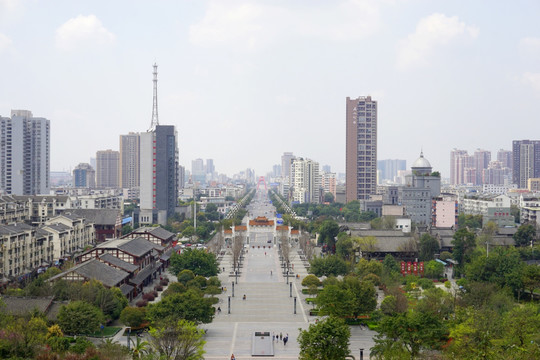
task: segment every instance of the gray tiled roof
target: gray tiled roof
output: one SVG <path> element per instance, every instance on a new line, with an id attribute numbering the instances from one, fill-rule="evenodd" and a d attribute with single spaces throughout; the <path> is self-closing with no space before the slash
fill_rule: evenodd
<path id="1" fill-rule="evenodd" d="M 167 230 L 161 227 L 143 227 L 136 229 L 129 234 L 124 237 L 132 237 L 139 234 L 146 233 L 150 234 L 155 237 L 164 240 L 173 239 L 175 236 L 175 234 L 170 232 Z"/>
<path id="2" fill-rule="evenodd" d="M 45 225 L 45 227 L 49 228 L 59 233 L 68 232 L 71 228 L 63 224 L 59 223 L 54 223 L 56 224 Z"/>
<path id="3" fill-rule="evenodd" d="M 141 256 L 155 249 L 161 252 L 164 248 L 143 238 L 138 237 L 133 239 L 126 239 L 124 243 L 118 246 L 119 249 L 128 253 L 135 256 Z"/>
<path id="4" fill-rule="evenodd" d="M 0 298 L 5 304 L 6 306 L 5 308 L 6 312 L 12 315 L 24 315 L 36 309 L 43 313 L 46 313 L 52 303 L 53 297 L 17 297 L 7 296 Z"/>
<path id="5" fill-rule="evenodd" d="M 86 219 L 90 222 L 99 225 L 115 225 L 118 216 L 120 211 L 116 209 L 70 209 L 65 211 L 65 214 L 71 214 L 79 216 L 77 217 L 82 217 Z"/>
<path id="6" fill-rule="evenodd" d="M 122 284 L 120 287 L 120 289 L 123 295 L 126 296 L 134 289 L 134 286 L 127 284 Z"/>
<path id="7" fill-rule="evenodd" d="M 133 272 L 137 270 L 139 266 L 124 261 L 110 254 L 106 253 L 99 256 L 99 259 L 104 262 L 112 265 L 128 272 Z"/>
<path id="8" fill-rule="evenodd" d="M 506 227 L 504 228 L 499 228 L 497 231 L 498 234 L 501 235 L 506 235 L 511 236 L 515 234 L 517 232 L 518 228 L 516 227 L 510 227 L 506 228 Z"/>
<path id="9" fill-rule="evenodd" d="M 64 272 L 49 279 L 51 281 L 64 277 L 67 273 L 74 272 L 87 279 L 94 279 L 101 282 L 108 287 L 113 287 L 118 285 L 122 281 L 128 277 L 129 273 L 119 269 L 110 266 L 96 259 L 93 259 L 77 265 Z"/>
<path id="10" fill-rule="evenodd" d="M 400 230 L 354 230 L 350 232 L 355 236 L 359 236 L 363 237 L 372 236 L 379 238 L 380 237 L 404 237 L 407 235 Z"/>
<path id="11" fill-rule="evenodd" d="M 22 232 L 35 229 L 33 227 L 24 223 L 16 223 L 18 224 L 10 225 L 0 225 L 0 235 L 9 235 L 22 233 Z"/>
<path id="12" fill-rule="evenodd" d="M 144 268 L 135 276 L 129 280 L 132 283 L 136 285 L 140 285 L 146 278 L 158 270 L 158 266 L 154 264 L 149 265 Z"/>
<path id="13" fill-rule="evenodd" d="M 377 238 L 377 242 L 376 247 L 378 252 L 401 252 L 400 248 L 405 245 L 410 241 L 411 237 L 397 237 L 393 236 L 389 237 L 379 236 Z"/>
<path id="14" fill-rule="evenodd" d="M 161 239 L 166 240 L 170 238 L 175 236 L 175 234 L 170 232 L 165 229 L 161 227 L 154 227 L 150 232 L 152 235 Z"/>

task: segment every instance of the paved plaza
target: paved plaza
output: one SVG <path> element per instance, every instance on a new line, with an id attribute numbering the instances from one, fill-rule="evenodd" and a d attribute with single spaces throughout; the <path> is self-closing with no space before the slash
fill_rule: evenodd
<path id="1" fill-rule="evenodd" d="M 307 329 L 317 318 L 309 315 L 310 306 L 305 301 L 306 295 L 301 294 L 301 280 L 308 274 L 295 247 L 291 251 L 290 260 L 295 269 L 288 282 L 281 269 L 277 246 L 267 242 L 272 239 L 272 234 L 252 232 L 242 266 L 242 270 L 233 289 L 233 284 L 236 280 L 232 272 L 232 255 L 228 250 L 221 260 L 220 267 L 226 269 L 219 275 L 222 285 L 227 289 L 219 296 L 220 300 L 218 304 L 222 313 L 217 313 L 213 322 L 202 326 L 207 330 L 205 350 L 205 359 L 229 359 L 232 353 L 237 359 L 297 359 L 300 350 L 297 341 L 299 329 Z M 283 341 L 274 341 L 274 356 L 262 356 L 252 357 L 252 333 L 261 331 L 284 336 L 288 335 L 289 340 L 285 346 Z M 369 358 L 369 348 L 374 345 L 372 338 L 376 332 L 351 326 L 351 354 L 359 360 L 359 348 L 364 349 L 364 359 Z M 263 205 L 264 212 L 268 212 L 267 205 Z M 296 315 L 295 312 L 295 297 L 296 299 Z"/>

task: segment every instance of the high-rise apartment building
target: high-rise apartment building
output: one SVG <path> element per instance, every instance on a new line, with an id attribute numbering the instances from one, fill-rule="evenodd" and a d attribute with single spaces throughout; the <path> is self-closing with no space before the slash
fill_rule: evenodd
<path id="1" fill-rule="evenodd" d="M 193 183 L 199 182 L 198 183 L 202 184 L 206 183 L 206 172 L 203 159 L 197 158 L 199 159 L 192 160 L 192 165 L 191 169 L 192 175 L 192 179 Z"/>
<path id="2" fill-rule="evenodd" d="M 501 162 L 503 168 L 507 168 L 512 169 L 512 151 L 501 149 L 497 151 L 497 161 Z"/>
<path id="3" fill-rule="evenodd" d="M 372 100 L 371 96 L 354 99 L 346 98 L 346 201 L 361 200 L 369 199 L 371 195 L 376 193 L 377 177 L 377 102 Z"/>
<path id="4" fill-rule="evenodd" d="M 483 170 L 482 177 L 483 181 L 482 184 L 501 185 L 505 185 L 505 177 L 507 169 L 502 166 L 502 162 L 498 161 L 491 161 L 488 166 L 488 168 Z"/>
<path id="5" fill-rule="evenodd" d="M 527 188 L 527 182 L 529 178 L 535 178 L 540 177 L 540 140 L 514 140 L 512 148 L 512 172 L 513 170 L 512 182 L 518 185 L 519 188 L 523 189 Z"/>
<path id="6" fill-rule="evenodd" d="M 474 171 L 474 177 L 471 175 L 473 172 L 471 168 L 477 169 L 474 166 L 474 157 L 469 155 L 466 150 L 452 149 L 450 156 L 450 180 L 452 185 L 456 185 L 465 184 L 471 183 L 472 184 L 476 182 L 476 171 Z"/>
<path id="7" fill-rule="evenodd" d="M 390 159 L 386 159 L 384 160 L 377 160 L 377 167 L 380 172 L 379 182 L 386 180 L 394 182 L 399 170 L 406 170 L 406 160 Z"/>
<path id="8" fill-rule="evenodd" d="M 336 199 L 337 193 L 337 183 L 336 174 L 331 172 L 323 172 L 321 175 L 321 186 L 323 189 L 325 194 L 326 193 L 331 193 L 334 197 L 334 199 Z"/>
<path id="9" fill-rule="evenodd" d="M 120 159 L 119 172 L 120 170 L 119 179 L 121 188 L 128 189 L 138 188 L 140 185 L 140 138 L 138 133 L 131 132 L 126 135 L 120 135 L 119 141 Z"/>
<path id="10" fill-rule="evenodd" d="M 96 173 L 89 163 L 80 163 L 73 171 L 73 183 L 74 187 L 81 188 L 88 188 L 92 189 L 96 187 Z"/>
<path id="11" fill-rule="evenodd" d="M 483 184 L 483 180 L 482 176 L 484 169 L 487 169 L 489 164 L 491 160 L 491 153 L 492 152 L 480 149 L 477 149 L 474 153 L 474 166 L 476 170 L 476 180 L 475 185 L 479 185 Z"/>
<path id="12" fill-rule="evenodd" d="M 210 175 L 211 177 L 213 176 L 215 171 L 215 167 L 213 161 L 213 159 L 207 159 L 206 162 L 206 174 Z"/>
<path id="13" fill-rule="evenodd" d="M 147 132 L 140 134 L 140 204 L 139 223 L 144 224 L 157 224 L 166 225 L 168 217 L 174 214 L 178 199 L 179 176 L 178 136 L 174 125 L 159 125 L 158 116 L 157 93 L 157 64 L 153 65 L 153 105 L 151 126 Z"/>
<path id="14" fill-rule="evenodd" d="M 292 188 L 292 201 L 298 203 L 320 203 L 320 197 L 321 181 L 319 171 L 319 163 L 309 159 L 296 158 L 291 161 L 290 175 Z"/>
<path id="15" fill-rule="evenodd" d="M 140 222 L 144 224 L 159 224 L 166 225 L 168 217 L 173 216 L 178 198 L 178 154 L 177 133 L 175 127 L 171 125 L 157 125 L 154 130 L 140 134 L 141 156 L 141 176 L 140 181 L 141 211 Z"/>
<path id="16" fill-rule="evenodd" d="M 0 117 L 0 192 L 5 194 L 22 195 L 48 194 L 50 189 L 50 120 L 43 118 L 34 118 L 31 111 L 25 110 L 12 110 L 10 118 Z"/>
<path id="17" fill-rule="evenodd" d="M 290 175 L 290 169 L 292 161 L 295 157 L 292 152 L 284 152 L 281 158 L 281 163 L 282 161 L 281 167 L 281 171 L 282 177 L 289 177 Z"/>
<path id="18" fill-rule="evenodd" d="M 119 188 L 119 163 L 120 155 L 118 151 L 109 150 L 97 151 L 96 156 L 96 184 L 97 188 Z"/>

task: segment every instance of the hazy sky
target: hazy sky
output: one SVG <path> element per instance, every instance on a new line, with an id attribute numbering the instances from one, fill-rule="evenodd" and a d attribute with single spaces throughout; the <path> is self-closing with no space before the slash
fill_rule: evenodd
<path id="1" fill-rule="evenodd" d="M 158 62 L 159 121 L 165 125 L 176 125 L 179 135 L 180 162 L 190 170 L 193 158 L 213 158 L 216 170 L 231 175 L 250 166 L 263 176 L 286 150 L 331 166 L 334 172 L 345 171 L 345 98 L 370 95 L 379 101 L 379 159 L 406 159 L 409 167 L 422 149 L 434 168 L 449 177 L 449 151 L 456 146 L 473 152 L 477 147 L 489 150 L 510 149 L 512 139 L 540 139 L 540 1 L 335 0 L 211 1 L 76 1 L 0 0 L 0 115 L 9 117 L 11 109 L 26 109 L 51 120 L 51 170 L 69 170 L 81 162 L 88 162 L 97 150 L 118 149 L 119 134 L 146 131 L 150 125 L 152 105 L 152 63 Z"/>

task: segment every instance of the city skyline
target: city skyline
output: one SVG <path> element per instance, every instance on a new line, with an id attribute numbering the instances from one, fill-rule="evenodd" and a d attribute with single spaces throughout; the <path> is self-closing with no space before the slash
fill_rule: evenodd
<path id="1" fill-rule="evenodd" d="M 345 173 L 345 134 L 343 99 L 371 95 L 380 104 L 378 158 L 414 161 L 421 149 L 445 178 L 450 177 L 449 153 L 453 148 L 470 149 L 477 147 L 495 152 L 500 148 L 510 150 L 514 139 L 526 139 L 540 130 L 535 118 L 540 110 L 540 32 L 536 23 L 540 4 L 531 1 L 483 3 L 474 7 L 465 2 L 385 1 L 364 0 L 331 2 L 239 1 L 163 2 L 156 4 L 99 1 L 88 3 L 0 1 L 0 63 L 4 82 L 11 85 L 0 90 L 0 114 L 7 117 L 12 109 L 27 109 L 51 121 L 51 171 L 71 171 L 80 163 L 86 163 L 100 149 L 118 150 L 118 135 L 146 131 L 151 118 L 152 98 L 150 67 L 156 61 L 160 66 L 160 118 L 178 129 L 180 163 L 187 168 L 195 158 L 215 159 L 216 171 L 230 175 L 252 167 L 261 176 L 272 170 L 286 150 L 330 165 L 336 173 Z M 493 134 L 504 131 L 504 138 Z M 28 23 L 41 31 L 30 30 Z M 159 23 L 147 20 L 159 18 Z"/>

